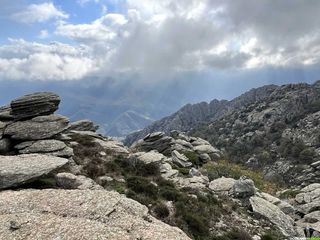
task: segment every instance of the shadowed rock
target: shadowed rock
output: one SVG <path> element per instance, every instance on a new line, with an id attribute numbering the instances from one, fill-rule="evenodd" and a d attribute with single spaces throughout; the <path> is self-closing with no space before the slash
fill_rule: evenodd
<path id="1" fill-rule="evenodd" d="M 0 189 L 16 186 L 23 184 L 28 181 L 35 179 L 65 165 L 68 161 L 67 159 L 56 157 L 37 154 L 24 154 L 26 155 L 8 156 L 0 156 Z"/>
<path id="2" fill-rule="evenodd" d="M 60 97 L 57 95 L 53 93 L 49 92 L 38 92 L 40 93 L 35 93 L 23 96 L 19 98 L 12 101 L 10 105 L 11 105 L 11 113 L 15 119 L 23 119 L 30 118 L 42 115 L 48 115 L 54 113 L 58 108 L 58 106 L 60 102 Z"/>

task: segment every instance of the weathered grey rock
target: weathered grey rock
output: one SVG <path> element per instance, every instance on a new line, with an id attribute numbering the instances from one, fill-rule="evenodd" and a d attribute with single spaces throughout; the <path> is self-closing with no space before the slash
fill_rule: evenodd
<path id="1" fill-rule="evenodd" d="M 81 121 L 72 122 L 69 126 L 67 130 L 85 131 L 90 131 L 95 132 L 99 127 L 95 125 L 92 121 L 88 120 L 79 120 Z"/>
<path id="2" fill-rule="evenodd" d="M 31 141 L 23 142 L 15 146 L 15 149 L 18 149 L 20 154 L 39 153 L 40 153 L 53 156 L 62 157 L 70 157 L 74 155 L 73 150 L 73 149 L 69 147 L 63 142 L 58 140 L 51 139 L 49 140 L 45 140 Z"/>
<path id="3" fill-rule="evenodd" d="M 295 209 L 292 205 L 285 201 L 280 200 L 280 199 L 273 196 L 267 193 L 261 192 L 259 195 L 266 200 L 280 208 L 281 211 L 293 218 L 295 217 Z"/>
<path id="4" fill-rule="evenodd" d="M 172 162 L 180 167 L 187 168 L 192 166 L 192 163 L 188 161 L 190 160 L 183 154 L 181 154 L 177 151 L 176 150 L 172 151 Z"/>
<path id="5" fill-rule="evenodd" d="M 294 220 L 289 216 L 282 212 L 277 206 L 262 198 L 255 196 L 254 196 L 250 198 L 250 203 L 254 212 L 266 218 L 271 222 L 277 226 L 285 236 L 293 237 L 297 235 L 296 231 L 294 227 Z"/>
<path id="6" fill-rule="evenodd" d="M 179 171 L 175 169 L 172 169 L 172 167 L 169 163 L 165 162 L 160 165 L 160 172 L 162 177 L 166 179 L 169 179 L 177 177 L 179 175 Z"/>
<path id="7" fill-rule="evenodd" d="M 38 140 L 51 138 L 56 135 L 60 133 L 67 127 L 69 120 L 63 116 L 57 115 L 50 115 L 48 116 L 42 116 L 36 117 L 30 120 L 14 122 L 6 127 L 5 132 L 6 135 L 10 135 L 12 139 L 27 140 Z"/>
<path id="8" fill-rule="evenodd" d="M 255 188 L 253 180 L 250 179 L 245 177 L 242 177 L 234 183 L 233 188 L 233 193 L 236 197 L 243 198 L 252 196 L 256 193 Z"/>
<path id="9" fill-rule="evenodd" d="M 302 189 L 301 188 L 301 193 L 297 194 L 295 198 L 296 201 L 301 204 L 305 203 L 309 203 L 317 199 L 319 199 L 320 201 L 320 184 L 316 183 L 315 183 L 307 186 Z"/>
<path id="10" fill-rule="evenodd" d="M 0 121 L 0 140 L 2 138 L 4 131 L 5 128 L 8 124 L 8 122 L 4 122 Z"/>
<path id="11" fill-rule="evenodd" d="M 199 158 L 200 158 L 202 162 L 207 162 L 211 161 L 211 156 L 210 158 L 209 154 L 205 153 L 201 154 L 200 153 Z"/>
<path id="12" fill-rule="evenodd" d="M 10 152 L 12 147 L 12 143 L 10 139 L 6 138 L 2 138 L 4 139 L 0 139 L 0 154 L 6 154 Z"/>
<path id="13" fill-rule="evenodd" d="M 7 120 L 5 121 L 12 120 L 14 118 L 11 114 L 11 110 L 10 106 L 4 106 L 0 107 L 0 120 Z"/>
<path id="14" fill-rule="evenodd" d="M 53 156 L 62 157 L 69 158 L 75 155 L 74 154 L 73 148 L 67 146 L 67 147 L 64 148 L 64 149 L 52 152 L 42 153 L 46 155 Z"/>
<path id="15" fill-rule="evenodd" d="M 202 190 L 207 189 L 207 186 L 209 182 L 209 179 L 205 176 L 193 176 L 195 177 L 188 178 L 184 178 L 180 177 L 174 178 L 171 180 L 180 188 L 190 188 L 198 190 Z"/>
<path id="16" fill-rule="evenodd" d="M 195 151 L 200 154 L 220 154 L 220 151 L 212 146 L 210 145 L 198 145 L 194 147 L 194 151 Z"/>
<path id="17" fill-rule="evenodd" d="M 320 209 L 320 199 L 316 199 L 318 200 L 315 200 L 311 202 L 305 204 L 299 205 L 297 207 L 298 211 L 304 214 L 307 214 Z"/>
<path id="18" fill-rule="evenodd" d="M 233 189 L 233 185 L 235 184 L 236 180 L 232 178 L 228 178 L 223 177 L 216 179 L 210 182 L 209 186 L 209 190 L 210 189 L 216 193 L 227 194 Z"/>
<path id="19" fill-rule="evenodd" d="M 0 189 L 9 188 L 7 187 L 17 186 L 46 174 L 65 165 L 68 161 L 67 159 L 37 154 L 24 154 L 26 155 L 8 156 L 0 156 Z"/>
<path id="20" fill-rule="evenodd" d="M 201 138 L 196 138 L 191 140 L 191 144 L 194 146 L 208 145 L 210 146 L 211 144 L 207 141 Z"/>
<path id="21" fill-rule="evenodd" d="M 189 176 L 191 177 L 198 176 L 202 176 L 201 172 L 195 168 L 191 168 L 189 171 Z"/>
<path id="22" fill-rule="evenodd" d="M 159 164 L 164 161 L 166 157 L 162 154 L 154 150 L 153 150 L 149 152 L 140 152 L 133 154 L 130 158 L 132 161 L 137 160 L 138 160 L 146 164 L 155 163 Z"/>
<path id="23" fill-rule="evenodd" d="M 35 240 L 33 239 L 42 240 L 54 239 L 65 240 L 77 240 L 81 239 L 92 240 L 102 239 L 109 240 L 134 240 L 138 239 L 151 240 L 190 240 L 190 238 L 178 228 L 170 226 L 160 221 L 149 215 L 147 207 L 116 192 L 111 192 L 103 190 L 60 190 L 49 189 L 45 190 L 0 191 L 0 239 Z M 18 227 L 13 230 L 10 227 L 10 223 Z"/>
<path id="24" fill-rule="evenodd" d="M 164 136 L 160 138 L 158 138 L 152 137 L 151 139 L 147 138 L 147 140 L 140 141 L 135 144 L 135 148 L 137 148 L 140 150 L 145 151 L 156 150 L 161 153 L 168 156 L 169 155 L 171 155 L 172 147 L 174 144 L 174 140 L 172 137 Z"/>
<path id="25" fill-rule="evenodd" d="M 67 145 L 63 142 L 58 140 L 51 139 L 49 140 L 42 140 L 34 141 L 24 142 L 20 144 L 15 146 L 16 149 L 19 149 L 19 153 L 25 154 L 30 153 L 45 153 L 57 151 L 64 149 L 66 146 Z"/>
<path id="26" fill-rule="evenodd" d="M 101 176 L 96 179 L 97 183 L 101 185 L 102 186 L 109 185 L 107 184 L 114 181 L 114 179 L 112 177 L 108 176 Z"/>
<path id="27" fill-rule="evenodd" d="M 55 177 L 56 181 L 58 186 L 64 189 L 70 189 L 89 190 L 87 189 L 94 190 L 101 190 L 104 188 L 103 187 L 99 185 L 94 181 L 91 179 L 81 175 L 76 176 L 76 175 L 69 173 L 64 172 L 62 173 L 58 173 Z"/>
<path id="28" fill-rule="evenodd" d="M 319 165 L 320 167 L 320 161 L 316 161 L 318 162 L 313 162 L 310 166 L 314 168 L 318 167 Z"/>
<path id="29" fill-rule="evenodd" d="M 306 214 L 303 219 L 305 222 L 310 223 L 320 222 L 320 210 L 316 211 Z"/>
<path id="30" fill-rule="evenodd" d="M 152 142 L 162 138 L 164 135 L 164 133 L 162 132 L 156 132 L 149 134 L 142 139 L 147 142 Z"/>
<path id="31" fill-rule="evenodd" d="M 11 107 L 11 113 L 14 117 L 16 119 L 21 119 L 30 118 L 42 115 L 48 115 L 54 113 L 58 108 L 60 101 L 60 97 L 54 93 L 48 92 L 39 92 L 37 93 L 30 94 L 19 98 L 12 101 L 10 105 Z"/>
<path id="32" fill-rule="evenodd" d="M 109 140 L 95 139 L 94 142 L 95 142 L 101 146 L 107 154 L 108 155 L 110 155 L 127 156 L 129 155 L 129 151 L 128 150 L 121 142 L 113 140 Z"/>

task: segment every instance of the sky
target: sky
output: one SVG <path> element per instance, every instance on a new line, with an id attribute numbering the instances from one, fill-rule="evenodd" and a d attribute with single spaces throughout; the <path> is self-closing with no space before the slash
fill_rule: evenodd
<path id="1" fill-rule="evenodd" d="M 258 0 L 86 0 L 0 0 L 0 81 L 15 84 L 23 82 L 33 86 L 50 82 L 71 82 L 76 86 L 78 82 L 90 85 L 97 79 L 124 79 L 142 84 L 149 84 L 162 82 L 171 83 L 180 79 L 190 79 L 190 86 L 195 88 L 196 98 L 185 99 L 185 101 L 207 100 L 215 98 L 231 98 L 250 88 L 270 83 L 311 82 L 320 79 L 320 0 L 314 0 Z"/>

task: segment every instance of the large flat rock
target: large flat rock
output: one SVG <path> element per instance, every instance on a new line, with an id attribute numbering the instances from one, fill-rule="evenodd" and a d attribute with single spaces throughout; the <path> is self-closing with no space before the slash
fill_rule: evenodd
<path id="1" fill-rule="evenodd" d="M 11 105 L 11 112 L 12 116 L 16 119 L 20 119 L 31 118 L 37 116 L 44 115 L 48 115 L 55 112 L 58 108 L 60 102 L 60 98 L 57 94 L 50 92 L 37 92 L 39 93 L 35 93 L 23 96 L 19 98 L 12 101 L 10 105 Z"/>
<path id="2" fill-rule="evenodd" d="M 262 216 L 267 219 L 278 227 L 285 236 L 288 236 L 293 237 L 297 235 L 297 233 L 294 227 L 294 220 L 289 216 L 280 210 L 280 208 L 266 200 L 262 198 L 255 196 L 254 196 L 250 198 L 250 203 L 254 212 Z"/>
<path id="3" fill-rule="evenodd" d="M 68 126 L 69 120 L 65 117 L 58 115 L 50 115 L 48 116 L 42 116 L 36 117 L 30 120 L 14 122 L 6 127 L 4 134 L 10 136 L 14 139 L 25 140 L 38 140 L 51 138 L 64 130 Z"/>
<path id="4" fill-rule="evenodd" d="M 20 185 L 26 182 L 37 178 L 65 165 L 68 161 L 67 159 L 56 157 L 44 155 L 36 154 L 24 154 L 26 155 L 6 156 L 0 156 L 0 189 L 3 189 L 11 187 Z"/>
<path id="5" fill-rule="evenodd" d="M 106 240 L 134 240 L 138 239 L 151 240 L 186 240 L 190 238 L 179 229 L 168 225 L 156 219 L 149 215 L 147 207 L 116 192 L 110 192 L 103 190 L 68 190 L 48 189 L 42 190 L 4 191 L 0 193 L 0 239 L 33 240 L 49 240 L 53 239 L 66 240 L 76 240 L 80 239 L 93 240 L 101 239 Z"/>

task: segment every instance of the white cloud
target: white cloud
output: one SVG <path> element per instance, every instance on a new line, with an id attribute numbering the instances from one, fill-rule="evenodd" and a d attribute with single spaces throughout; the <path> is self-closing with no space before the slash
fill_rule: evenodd
<path id="1" fill-rule="evenodd" d="M 44 2 L 46 3 L 36 4 L 32 4 L 22 11 L 14 14 L 12 15 L 13 19 L 19 22 L 23 23 L 30 24 L 38 22 L 41 23 L 41 22 L 45 22 L 52 19 L 67 19 L 69 16 L 61 10 L 57 9 L 52 2 Z"/>
<path id="2" fill-rule="evenodd" d="M 35 43 L 17 42 L 0 50 L 3 62 L 10 61 L 20 69 L 25 67 L 23 61 L 32 62 L 31 66 L 37 66 L 36 59 L 49 59 L 54 63 L 51 76 L 60 76 L 65 79 L 77 79 L 88 74 L 100 74 L 104 76 L 116 72 L 137 72 L 157 75 L 185 71 L 196 71 L 218 69 L 233 69 L 256 68 L 268 66 L 298 66 L 320 64 L 320 28 L 317 24 L 320 19 L 315 9 L 320 9 L 320 1 L 310 3 L 298 0 L 284 0 L 280 2 L 265 0 L 258 1 L 246 0 L 233 1 L 229 0 L 190 0 L 186 1 L 166 0 L 128 0 L 123 4 L 124 0 L 113 0 L 113 3 L 126 6 L 126 11 L 122 14 L 108 13 L 92 22 L 80 24 L 75 24 L 65 21 L 58 21 L 54 34 L 74 41 L 80 46 L 63 45 L 60 50 L 50 45 L 39 45 Z M 68 60 L 79 58 L 75 67 L 82 66 L 81 70 L 71 74 L 71 70 L 67 68 L 73 65 Z M 78 3 L 85 4 L 94 1 L 102 5 L 103 1 L 92 0 L 82 0 Z M 36 75 L 39 79 L 41 75 L 40 67 L 36 68 Z M 46 32 L 42 31 L 39 36 L 47 36 Z M 67 66 L 62 67 L 61 62 Z M 63 75 L 62 71 L 68 72 Z"/>
<path id="3" fill-rule="evenodd" d="M 86 48 L 82 46 L 78 47 L 74 47 L 69 45 L 54 42 L 48 45 L 36 43 L 27 42 L 23 40 L 11 40 L 11 44 L 0 47 L 0 79 L 31 80 L 73 80 L 80 79 L 95 71 L 95 63 L 93 59 L 91 59 Z"/>

